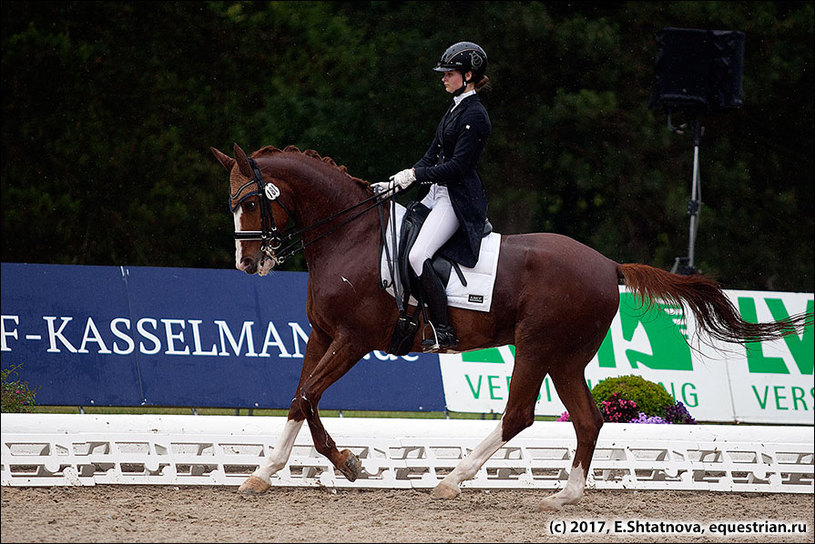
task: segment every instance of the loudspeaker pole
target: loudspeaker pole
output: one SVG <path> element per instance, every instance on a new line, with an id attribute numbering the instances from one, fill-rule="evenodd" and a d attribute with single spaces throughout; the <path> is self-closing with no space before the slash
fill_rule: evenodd
<path id="1" fill-rule="evenodd" d="M 699 156 L 701 144 L 702 126 L 698 114 L 691 123 L 693 134 L 693 167 L 692 172 L 691 195 L 687 206 L 689 217 L 689 230 L 688 253 L 686 257 L 677 257 L 671 271 L 679 274 L 690 275 L 700 273 L 695 267 L 695 244 L 698 227 L 698 222 L 701 205 L 701 183 L 699 171 Z M 681 133 L 682 131 L 671 126 L 669 117 L 669 127 L 675 132 Z"/>
<path id="2" fill-rule="evenodd" d="M 699 172 L 699 154 L 701 142 L 701 134 L 702 130 L 701 123 L 698 117 L 693 120 L 693 167 L 691 197 L 688 204 L 688 212 L 690 217 L 689 236 L 688 259 L 688 271 L 692 274 L 697 272 L 694 264 L 696 235 L 698 230 L 698 216 L 700 211 L 701 201 L 701 184 Z"/>
<path id="3" fill-rule="evenodd" d="M 695 246 L 701 202 L 701 185 L 699 171 L 699 156 L 702 132 L 700 118 L 703 113 L 716 113 L 737 108 L 742 105 L 742 74 L 745 34 L 739 31 L 688 29 L 665 27 L 656 37 L 659 48 L 655 64 L 657 75 L 649 102 L 649 108 L 661 103 L 668 114 L 668 128 L 682 135 L 687 125 L 676 128 L 671 125 L 671 115 L 674 111 L 692 114 L 693 148 L 693 174 L 688 211 L 690 218 L 688 252 L 687 257 L 677 257 L 671 272 L 688 275 L 700 273 L 695 267 Z"/>

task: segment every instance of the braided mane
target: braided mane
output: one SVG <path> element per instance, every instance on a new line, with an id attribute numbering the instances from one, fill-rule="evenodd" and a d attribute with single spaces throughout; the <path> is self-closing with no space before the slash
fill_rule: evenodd
<path id="1" fill-rule="evenodd" d="M 352 176 L 348 173 L 347 167 L 343 165 L 337 165 L 335 161 L 330 157 L 322 157 L 317 151 L 310 149 L 303 151 L 293 145 L 289 145 L 282 149 L 277 148 L 272 145 L 268 145 L 252 153 L 252 158 L 267 156 L 277 153 L 298 153 L 318 160 L 332 167 L 348 177 L 353 181 L 364 186 L 369 186 L 368 182 L 359 178 Z"/>

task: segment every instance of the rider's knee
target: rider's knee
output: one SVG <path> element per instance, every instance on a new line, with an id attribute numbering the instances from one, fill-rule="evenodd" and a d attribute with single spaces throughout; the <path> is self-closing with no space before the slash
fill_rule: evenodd
<path id="1" fill-rule="evenodd" d="M 419 250 L 415 250 L 415 245 L 409 254 L 408 259 L 410 265 L 417 277 L 421 276 L 423 269 L 424 264 L 427 259 L 427 257 L 424 252 Z"/>

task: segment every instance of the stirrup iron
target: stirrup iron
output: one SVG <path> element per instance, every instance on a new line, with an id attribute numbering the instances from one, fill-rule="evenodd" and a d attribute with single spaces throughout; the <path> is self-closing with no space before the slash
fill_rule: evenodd
<path id="1" fill-rule="evenodd" d="M 424 339 L 421 344 L 423 351 L 429 353 L 436 352 L 448 349 L 455 349 L 458 344 L 454 328 L 450 325 L 440 324 L 436 326 L 431 322 L 427 323 L 431 328 L 433 335 Z"/>

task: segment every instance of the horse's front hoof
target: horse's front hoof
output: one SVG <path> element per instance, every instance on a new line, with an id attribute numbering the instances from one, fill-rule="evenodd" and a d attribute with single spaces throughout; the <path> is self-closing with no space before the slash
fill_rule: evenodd
<path id="1" fill-rule="evenodd" d="M 263 493 L 269 489 L 271 485 L 259 477 L 251 476 L 238 488 L 238 493 L 245 495 L 258 495 Z"/>
<path id="2" fill-rule="evenodd" d="M 461 492 L 457 485 L 454 487 L 443 483 L 439 483 L 431 492 L 431 498 L 436 499 L 453 499 L 459 496 Z"/>
<path id="3" fill-rule="evenodd" d="M 349 450 L 345 449 L 340 452 L 343 456 L 346 456 L 346 460 L 337 467 L 340 471 L 350 482 L 354 482 L 363 470 L 362 465 L 357 456 Z"/>

